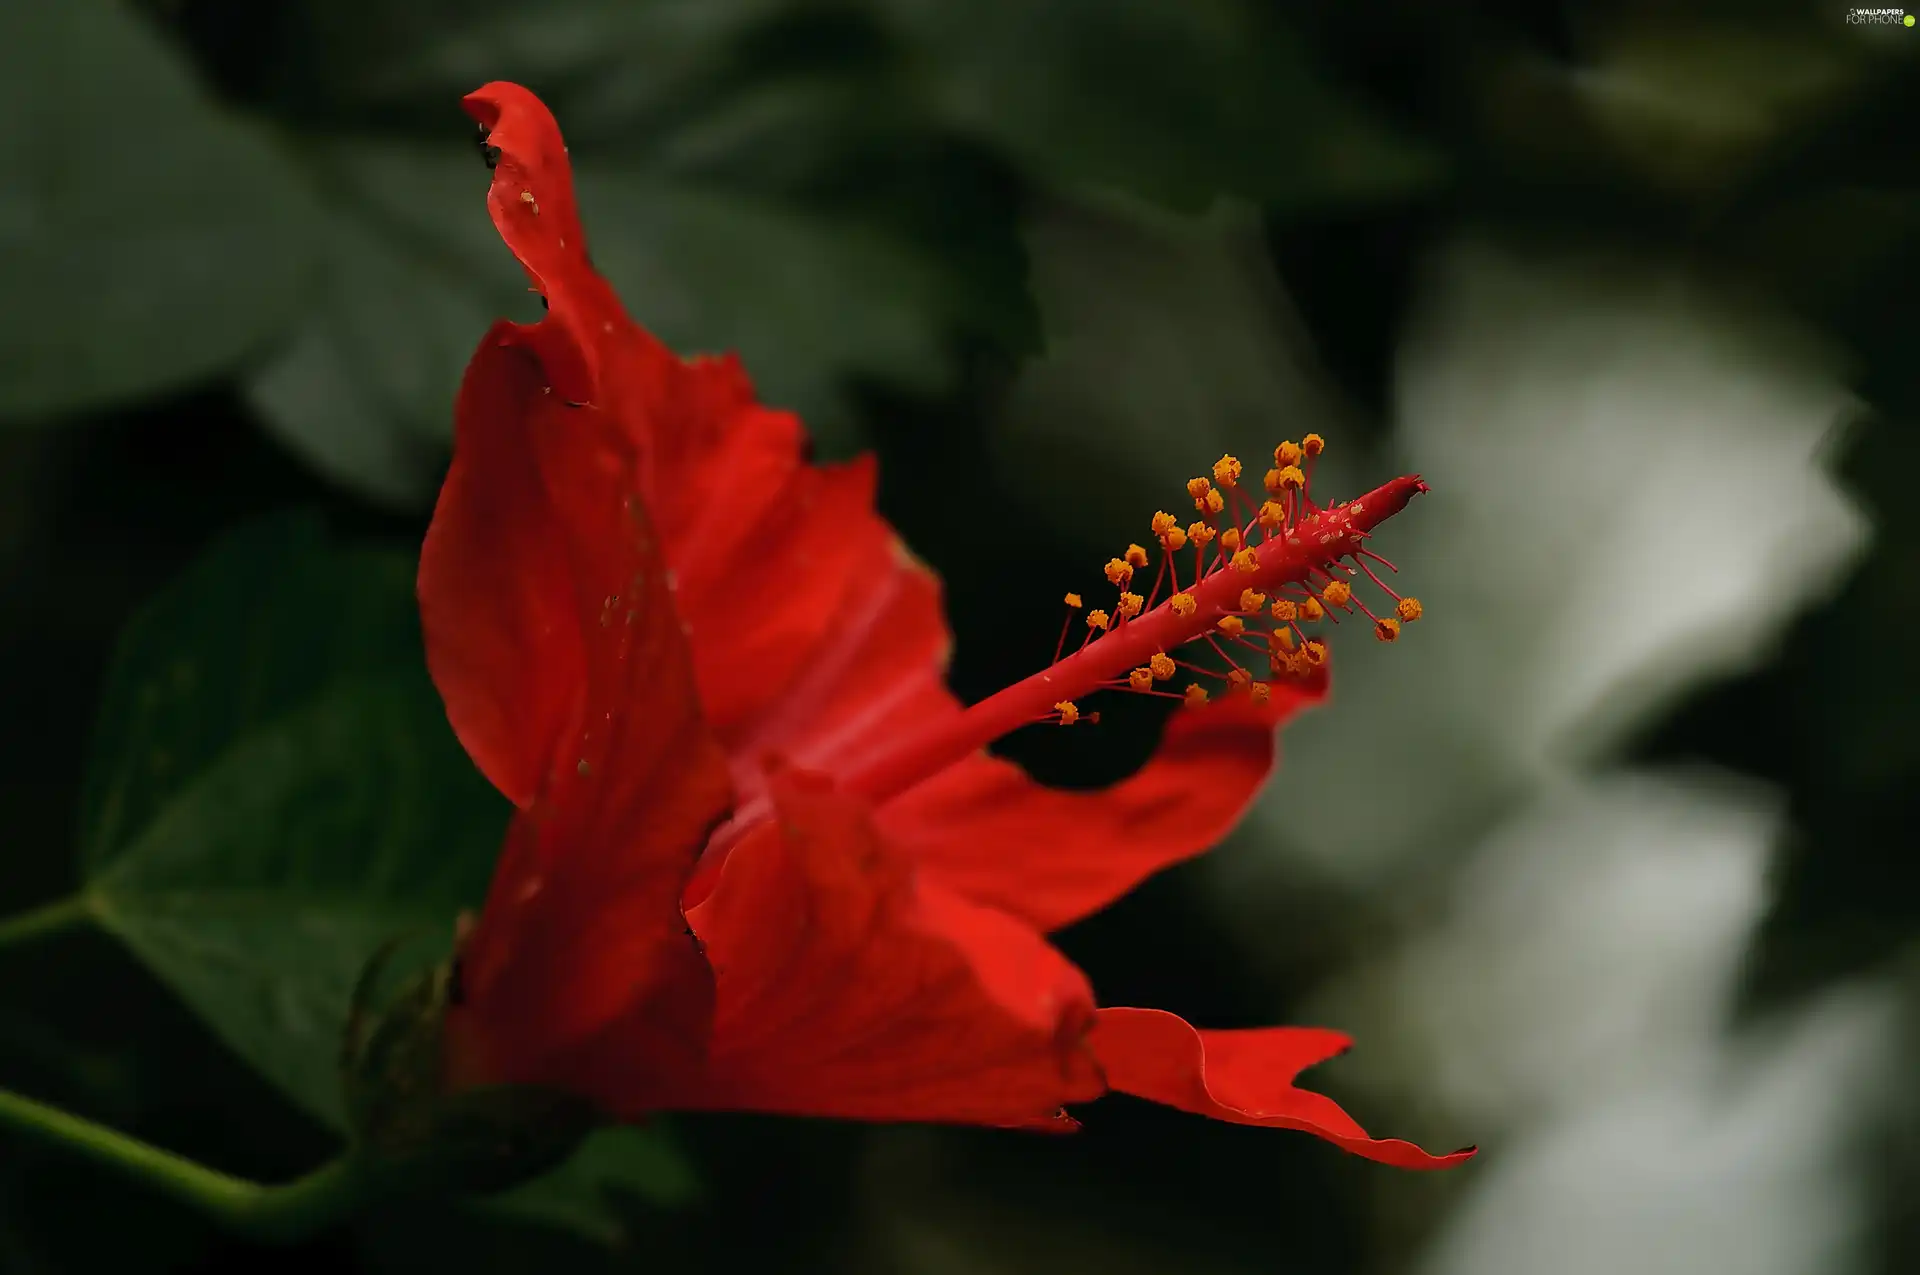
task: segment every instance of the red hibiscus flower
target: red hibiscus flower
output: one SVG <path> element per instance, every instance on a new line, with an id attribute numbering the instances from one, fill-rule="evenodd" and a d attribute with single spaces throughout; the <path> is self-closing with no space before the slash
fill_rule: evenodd
<path id="1" fill-rule="evenodd" d="M 1155 588 L 1131 591 L 1150 556 L 1138 545 L 1108 568 L 1121 600 L 1085 616 L 1088 642 L 1034 677 L 964 709 L 942 681 L 949 641 L 937 582 L 875 512 L 873 460 L 817 467 L 794 416 L 759 405 L 733 358 L 680 359 L 631 321 L 588 257 L 562 138 L 547 109 L 525 88 L 496 82 L 466 98 L 492 170 L 491 216 L 551 310 L 539 324 L 497 323 L 477 350 L 459 395 L 455 454 L 422 553 L 419 587 L 429 663 L 455 731 L 481 770 L 517 807 L 485 909 L 460 943 L 460 997 L 447 1016 L 450 1083 L 539 1083 L 575 1090 L 626 1119 L 665 1109 L 752 1110 L 874 1120 L 1072 1126 L 1060 1109 L 1116 1090 L 1232 1122 L 1305 1130 L 1374 1160 L 1423 1169 L 1459 1161 L 1370 1137 L 1330 1099 L 1292 1085 L 1298 1072 L 1345 1049 L 1347 1037 L 1321 1029 L 1202 1031 L 1156 1009 L 1097 1008 L 1086 978 L 1043 937 L 1224 835 L 1270 772 L 1277 725 L 1323 693 L 1325 648 L 1297 627 L 1321 609 L 1357 606 L 1339 559 L 1361 562 L 1361 539 L 1424 485 L 1402 478 L 1347 506 L 1315 507 L 1303 476 L 1319 441 L 1282 445 L 1257 508 L 1229 457 L 1189 487 L 1200 521 L 1154 520 L 1162 556 Z M 1047 791 L 984 747 L 1018 726 L 1080 719 L 1079 699 L 1109 685 L 1162 694 L 1194 642 L 1203 655 L 1258 650 L 1271 681 L 1231 666 L 1211 703 L 1197 682 L 1148 765 L 1105 793 Z M 1375 618 L 1380 637 L 1397 636 L 1398 618 Z"/>

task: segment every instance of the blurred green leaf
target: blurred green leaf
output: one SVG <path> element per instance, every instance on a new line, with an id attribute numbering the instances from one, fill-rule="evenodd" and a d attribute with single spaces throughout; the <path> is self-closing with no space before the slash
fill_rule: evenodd
<path id="1" fill-rule="evenodd" d="M 1072 527 L 1094 540 L 1125 534 L 1156 491 L 1177 490 L 1182 476 L 1221 452 L 1258 455 L 1271 449 L 1277 427 L 1293 437 L 1318 429 L 1337 437 L 1341 406 L 1317 361 L 1268 253 L 1258 211 L 1236 201 L 1220 201 L 1201 217 L 1180 217 L 1122 196 L 1050 200 L 1031 211 L 1026 228 L 1032 283 L 1047 331 L 1047 354 L 1023 367 L 990 431 L 1006 487 L 1029 505 L 1033 519 Z M 1077 474 L 1074 500 L 1061 501 L 1057 493 L 1060 473 Z"/>
<path id="2" fill-rule="evenodd" d="M 901 388 L 940 389 L 950 371 L 941 329 L 945 301 L 936 264 L 882 228 L 776 201 L 742 198 L 716 188 L 589 171 L 582 176 L 581 196 L 598 263 L 640 320 L 680 350 L 738 350 L 764 401 L 800 412 L 826 451 L 847 450 L 854 425 L 847 392 L 851 378 L 871 375 Z"/>
<path id="3" fill-rule="evenodd" d="M 625 1213 L 636 1203 L 668 1208 L 688 1205 L 700 1196 L 700 1185 L 692 1167 L 665 1126 L 657 1123 L 643 1127 L 611 1127 L 595 1132 L 570 1160 L 546 1176 L 488 1199 L 486 1207 L 511 1217 L 553 1225 L 610 1247 L 626 1239 Z"/>
<path id="4" fill-rule="evenodd" d="M 156 820 L 189 781 L 219 760 L 233 742 L 315 700 L 336 678 L 373 677 L 420 661 L 410 562 L 397 552 L 333 546 L 317 516 L 289 515 L 262 522 L 227 539 L 202 556 L 140 611 L 123 633 L 104 689 L 81 816 L 82 857 L 89 873 L 103 869 Z"/>
<path id="5" fill-rule="evenodd" d="M 1770 149 L 1807 134 L 1865 73 L 1867 48 L 1843 38 L 1845 27 L 1801 22 L 1734 31 L 1725 25 L 1690 22 L 1662 13 L 1655 20 L 1623 23 L 1597 39 L 1593 67 L 1571 76 L 1569 83 L 1604 135 L 1639 176 L 1653 185 L 1721 198 Z"/>
<path id="6" fill-rule="evenodd" d="M 560 120 L 574 149 L 603 158 L 616 155 L 651 172 L 715 179 L 762 193 L 805 186 L 850 163 L 878 139 L 925 138 L 927 122 L 911 113 L 888 58 L 856 5 L 785 0 L 587 0 L 421 0 L 401 6 L 378 0 L 291 0 L 280 7 L 274 42 L 248 69 L 264 108 L 310 132 L 368 131 L 423 141 L 448 135 L 461 97 L 490 80 L 515 81 L 536 91 Z"/>
<path id="7" fill-rule="evenodd" d="M 248 381 L 247 393 L 271 433 L 320 472 L 362 494 L 394 507 L 426 503 L 437 484 L 450 445 L 453 402 L 463 368 L 494 317 L 534 318 L 525 276 L 501 245 L 486 215 L 484 171 L 473 152 L 390 145 L 318 142 L 308 151 L 313 166 L 327 174 L 326 275 L 317 303 L 292 343 Z"/>
<path id="8" fill-rule="evenodd" d="M 0 10 L 0 167 L 0 293 L 8 301 L 0 326 L 0 417 L 41 418 L 173 387 L 217 373 L 265 344 L 293 317 L 314 264 L 313 213 L 299 174 L 259 135 L 222 113 L 156 33 L 112 0 L 9 0 Z"/>
<path id="9" fill-rule="evenodd" d="M 309 1112 L 339 1124 L 338 1047 L 354 981 L 375 949 L 388 939 L 418 934 L 448 938 L 456 911 L 481 899 L 498 843 L 502 806 L 462 755 L 424 671 L 412 615 L 411 562 L 401 553 L 331 547 L 311 519 L 285 519 L 243 533 L 216 548 L 129 627 L 109 681 L 82 820 L 87 891 L 103 923 L 201 1015 L 217 1035 Z"/>
<path id="10" fill-rule="evenodd" d="M 467 358 L 494 316 L 534 317 L 525 277 L 485 219 L 485 171 L 469 149 L 434 151 L 367 144 L 322 145 L 313 152 L 331 190 L 330 271 L 324 302 L 290 348 L 251 380 L 248 391 L 274 432 L 319 469 L 363 494 L 397 505 L 429 500 L 450 438 L 454 394 Z M 943 339 L 944 277 L 935 264 L 888 231 L 790 204 L 662 178 L 583 167 L 578 185 L 595 260 L 641 321 L 679 350 L 739 350 L 765 401 L 801 412 L 828 453 L 853 450 L 850 381 L 868 375 L 912 388 L 937 388 L 950 370 Z"/>
<path id="11" fill-rule="evenodd" d="M 284 103 L 291 112 L 311 111 L 316 97 L 331 106 L 333 114 L 355 119 L 370 113 L 433 127 L 462 95 L 491 80 L 514 80 L 539 91 L 565 120 L 574 141 L 614 137 L 631 144 L 684 109 L 689 99 L 729 70 L 742 38 L 793 6 L 790 0 L 557 0 L 534 6 L 515 0 L 420 0 L 404 5 L 365 0 L 309 0 L 289 6 L 282 52 L 288 67 L 309 77 L 301 100 Z"/>
<path id="12" fill-rule="evenodd" d="M 985 0 L 961 6 L 938 0 L 876 0 L 895 31 L 913 51 L 933 105 L 945 118 L 1021 158 L 1042 182 L 1115 186 L 1189 212 L 1203 208 L 1219 193 L 1242 195 L 1280 210 L 1310 210 L 1403 194 L 1438 177 L 1439 161 L 1428 149 L 1391 131 L 1317 72 L 1310 53 L 1270 7 L 1233 0 L 1166 0 L 1117 6 L 1100 0 L 1058 0 L 1041 6 L 1021 0 Z"/>

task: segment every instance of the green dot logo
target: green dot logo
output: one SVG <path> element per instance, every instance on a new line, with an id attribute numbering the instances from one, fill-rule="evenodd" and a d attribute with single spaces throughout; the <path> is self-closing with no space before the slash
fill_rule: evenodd
<path id="1" fill-rule="evenodd" d="M 1915 16 L 1912 14 L 1905 14 L 1902 19 L 1905 26 L 1910 28 L 1915 25 Z"/>

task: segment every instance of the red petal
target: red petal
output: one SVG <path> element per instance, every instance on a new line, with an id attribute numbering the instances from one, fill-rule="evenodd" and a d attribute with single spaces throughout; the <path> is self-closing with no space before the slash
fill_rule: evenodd
<path id="1" fill-rule="evenodd" d="M 544 790 L 563 734 L 578 711 L 577 689 L 585 677 L 585 637 L 571 580 L 550 566 L 568 555 L 567 531 L 549 503 L 531 430 L 526 396 L 540 393 L 540 370 L 524 352 L 505 348 L 512 326 L 501 324 L 488 332 L 467 371 L 456 406 L 456 450 L 422 548 L 418 585 L 428 666 L 445 700 L 452 727 L 481 772 L 518 807 L 528 808 Z"/>
<path id="2" fill-rule="evenodd" d="M 429 665 L 457 733 L 484 772 L 521 806 L 481 917 L 461 952 L 467 1002 L 451 1026 L 462 1079 L 562 1082 L 563 1054 L 622 1018 L 656 1022 L 664 1044 L 701 1040 L 710 1001 L 708 973 L 686 931 L 678 900 L 699 851 L 731 802 L 724 754 L 702 723 L 688 655 L 670 599 L 661 548 L 636 497 L 633 457 L 619 429 L 596 407 L 567 405 L 549 390 L 545 367 L 518 343 L 523 329 L 499 324 L 476 353 L 458 397 L 455 456 L 422 552 L 419 586 Z"/>
<path id="3" fill-rule="evenodd" d="M 858 593 L 837 610 L 835 639 L 812 657 L 779 700 L 749 721 L 748 730 L 730 741 L 739 753 L 754 759 L 773 751 L 797 768 L 827 772 L 850 769 L 891 744 L 903 725 L 960 711 L 942 676 L 952 645 L 944 620 L 939 580 L 897 541 L 890 542 L 887 562 L 869 572 Z M 764 782 L 759 770 L 736 776 L 745 791 Z"/>
<path id="4" fill-rule="evenodd" d="M 805 433 L 793 415 L 756 406 L 737 361 L 726 357 L 676 365 L 667 379 L 667 407 L 645 419 L 635 441 L 650 461 L 649 504 L 661 516 L 668 555 L 678 581 L 677 603 L 688 624 L 708 718 L 741 767 L 756 774 L 762 752 L 776 746 L 791 754 L 803 751 L 802 733 L 788 733 L 777 744 L 762 720 L 803 699 L 819 711 L 809 721 L 833 731 L 846 709 L 825 688 L 818 666 L 846 667 L 839 656 L 861 617 L 873 615 L 903 557 L 896 534 L 874 511 L 875 468 L 871 456 L 843 465 L 819 467 L 804 463 Z M 933 629 L 933 663 L 905 666 L 899 659 L 883 659 L 890 671 L 909 680 L 938 675 L 948 636 L 937 608 L 920 626 Z M 891 629 L 882 636 L 918 652 L 928 648 L 920 630 Z M 835 688 L 861 700 L 875 681 L 875 668 Z"/>
<path id="5" fill-rule="evenodd" d="M 575 197 L 569 159 L 556 121 L 538 98 L 520 85 L 493 81 L 464 98 L 464 108 L 488 133 L 487 144 L 499 150 L 487 199 L 494 226 L 549 304 L 549 319 L 518 330 L 545 365 L 555 394 L 567 400 L 609 406 L 617 398 L 622 416 L 646 409 L 661 392 L 660 384 L 674 360 L 661 344 L 628 320 L 615 292 L 591 266 Z"/>
<path id="6" fill-rule="evenodd" d="M 786 771 L 771 780 L 779 818 L 763 824 L 734 849 L 710 898 L 689 915 L 715 969 L 718 996 L 708 1074 L 698 1090 L 675 1096 L 673 1105 L 886 1120 L 1012 1124 L 1051 1121 L 1063 1104 L 1096 1097 L 1103 1086 L 1080 1037 L 1093 1012 L 1085 978 L 1035 932 L 1012 918 L 916 881 L 910 864 L 877 835 L 863 805 L 834 793 L 823 778 Z"/>
<path id="7" fill-rule="evenodd" d="M 870 457 L 849 465 L 799 471 L 777 497 L 759 534 L 719 572 L 681 572 L 677 598 L 693 635 L 704 700 L 711 720 L 732 749 L 756 732 L 755 718 L 781 702 L 809 664 L 824 657 L 840 638 L 840 618 L 861 606 L 894 558 L 892 535 L 872 511 L 875 470 Z"/>
<path id="8" fill-rule="evenodd" d="M 1044 788 L 1013 764 L 981 753 L 905 793 L 882 809 L 878 820 L 886 837 L 911 850 L 925 872 L 970 898 L 1018 915 L 1049 932 L 1099 910 L 1148 876 L 1216 845 L 1238 821 L 1273 768 L 1276 727 L 1325 692 L 1323 678 L 1312 684 L 1276 684 L 1267 705 L 1256 707 L 1242 696 L 1175 712 L 1154 755 L 1139 772 L 1109 790 L 1074 793 Z"/>
<path id="9" fill-rule="evenodd" d="M 1241 1124 L 1293 1129 L 1315 1134 L 1356 1155 L 1406 1169 L 1448 1168 L 1473 1156 L 1474 1148 L 1436 1157 L 1405 1141 L 1372 1138 L 1333 1101 L 1321 1094 L 1293 1087 L 1293 1081 L 1303 1069 L 1345 1051 L 1352 1042 L 1344 1034 L 1326 1029 L 1285 1027 L 1235 1031 L 1198 1031 L 1175 1015 L 1152 1009 L 1112 1008 L 1099 1010 L 1089 1040 L 1111 1089 L 1208 1117 Z"/>
<path id="10" fill-rule="evenodd" d="M 626 316 L 610 286 L 592 269 L 578 217 L 569 165 L 558 127 L 540 100 L 518 85 L 492 82 L 467 97 L 466 106 L 500 149 L 488 202 L 496 225 L 550 305 L 550 320 L 522 332 L 547 362 L 558 395 L 601 405 L 613 413 L 640 453 L 642 493 L 659 526 L 677 585 L 676 602 L 691 636 L 708 723 L 751 768 L 772 741 L 757 719 L 798 697 L 819 706 L 821 726 L 845 740 L 844 719 L 871 695 L 902 697 L 903 686 L 878 685 L 872 669 L 836 688 L 849 694 L 845 705 L 824 694 L 815 666 L 835 662 L 851 616 L 869 613 L 901 558 L 896 535 L 873 509 L 874 470 L 870 457 L 841 467 L 805 464 L 806 434 L 794 416 L 757 405 L 748 379 L 734 357 L 677 359 Z M 918 652 L 929 648 L 922 631 L 931 627 L 943 654 L 947 635 L 937 608 L 915 631 L 890 630 L 894 638 Z M 916 684 L 941 667 L 934 665 L 889 666 Z"/>
<path id="11" fill-rule="evenodd" d="M 807 662 L 774 705 L 745 719 L 728 744 L 734 760 L 734 778 L 739 798 L 733 823 L 716 835 L 686 899 L 690 907 L 707 896 L 737 836 L 768 817 L 772 807 L 766 791 L 765 760 L 773 756 L 797 769 L 830 772 L 852 766 L 888 744 L 903 723 L 959 711 L 942 675 L 951 641 L 945 628 L 938 580 L 895 540 L 889 565 L 839 611 L 838 637 Z"/>

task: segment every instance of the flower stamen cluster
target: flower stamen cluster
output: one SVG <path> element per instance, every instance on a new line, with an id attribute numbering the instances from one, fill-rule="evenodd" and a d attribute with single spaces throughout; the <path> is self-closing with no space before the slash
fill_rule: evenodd
<path id="1" fill-rule="evenodd" d="M 1119 637 L 1162 604 L 1177 621 L 1200 617 L 1200 593 L 1227 577 L 1243 585 L 1228 605 L 1217 608 L 1209 623 L 1179 635 L 1179 643 L 1200 647 L 1197 660 L 1174 659 L 1169 648 L 1152 651 L 1148 660 L 1094 687 L 1171 698 L 1192 706 L 1208 703 L 1219 686 L 1264 702 L 1274 680 L 1312 678 L 1328 657 L 1327 643 L 1309 636 L 1304 626 L 1357 613 L 1367 617 L 1379 641 L 1397 641 L 1403 625 L 1421 618 L 1422 603 L 1393 591 L 1370 564 L 1398 569 L 1363 544 L 1371 536 L 1367 496 L 1346 505 L 1317 506 L 1310 493 L 1312 465 L 1326 445 L 1317 433 L 1303 439 L 1279 443 L 1262 483 L 1266 497 L 1257 502 L 1241 483 L 1246 469 L 1238 458 L 1224 454 L 1207 475 L 1191 478 L 1185 488 L 1200 518 L 1183 529 L 1173 515 L 1162 510 L 1151 519 L 1151 532 L 1162 550 L 1151 588 L 1137 593 L 1134 579 L 1151 565 L 1151 555 L 1138 543 L 1106 564 L 1106 577 L 1120 592 L 1114 609 L 1089 612 L 1078 653 Z M 1354 592 L 1354 581 L 1363 574 L 1393 602 L 1390 614 L 1378 614 Z M 1183 689 L 1165 688 L 1177 667 L 1195 675 Z M 1064 726 L 1087 718 L 1077 712 L 1048 715 Z M 1192 556 L 1183 582 L 1181 559 L 1189 548 Z M 1059 662 L 1072 614 L 1054 656 Z M 1078 594 L 1068 596 L 1071 610 L 1080 609 Z M 1267 588 L 1251 587 L 1257 575 Z M 1410 491 L 1425 490 L 1416 478 Z"/>

